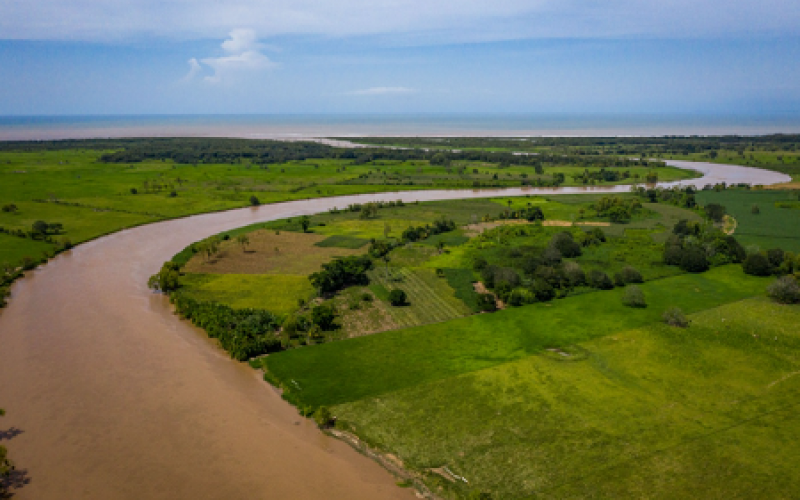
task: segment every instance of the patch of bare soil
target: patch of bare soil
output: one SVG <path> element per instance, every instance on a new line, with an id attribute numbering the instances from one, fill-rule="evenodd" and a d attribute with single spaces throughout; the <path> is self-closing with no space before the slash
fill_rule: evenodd
<path id="1" fill-rule="evenodd" d="M 491 293 L 485 286 L 482 282 L 475 282 L 473 285 L 475 292 L 481 294 Z M 505 309 L 506 306 L 502 300 L 496 298 L 496 305 L 498 309 Z"/>
<path id="2" fill-rule="evenodd" d="M 761 189 L 776 190 L 796 190 L 800 189 L 800 182 L 788 182 L 786 183 L 776 184 L 764 186 L 761 187 Z"/>
<path id="3" fill-rule="evenodd" d="M 352 308 L 352 303 L 348 301 L 346 297 L 337 297 L 337 309 L 340 313 L 342 328 L 348 337 L 358 337 L 398 328 L 399 327 L 394 320 L 383 302 L 374 299 L 370 302 L 360 301 L 357 309 Z M 363 293 L 370 293 L 365 287 Z"/>
<path id="4" fill-rule="evenodd" d="M 487 230 L 493 229 L 497 227 L 508 225 L 520 225 L 529 224 L 529 222 L 524 220 L 504 220 L 500 221 L 484 222 L 463 226 L 464 234 L 469 237 L 474 237 Z"/>
<path id="5" fill-rule="evenodd" d="M 277 235 L 275 231 L 259 230 L 248 234 L 250 242 L 244 249 L 233 239 L 221 242 L 219 254 L 209 259 L 198 253 L 191 258 L 184 268 L 188 272 L 218 274 L 285 274 L 306 275 L 320 270 L 322 264 L 331 261 L 334 257 L 363 254 L 367 249 L 349 249 L 333 247 L 319 247 L 314 244 L 328 238 L 323 235 L 282 231 Z"/>

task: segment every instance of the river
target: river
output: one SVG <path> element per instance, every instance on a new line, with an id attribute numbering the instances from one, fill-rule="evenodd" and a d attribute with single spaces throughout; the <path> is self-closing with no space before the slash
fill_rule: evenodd
<path id="1" fill-rule="evenodd" d="M 14 284 L 10 306 L 0 313 L 0 403 L 9 413 L 0 422 L 0 432 L 11 430 L 3 442 L 20 469 L 17 478 L 28 483 L 13 491 L 19 499 L 278 499 L 414 499 L 413 491 L 396 487 L 392 475 L 344 444 L 321 433 L 289 405 L 246 364 L 234 362 L 198 329 L 172 315 L 167 299 L 147 289 L 146 280 L 166 260 L 192 242 L 228 229 L 253 223 L 318 212 L 369 200 L 433 200 L 510 195 L 626 191 L 628 186 L 605 188 L 523 188 L 465 191 L 445 190 L 386 193 L 289 202 L 177 219 L 126 230 L 89 242 L 61 255 Z M 715 182 L 769 184 L 791 180 L 783 174 L 750 168 L 715 164 L 669 161 L 670 165 L 702 171 L 704 177 L 682 183 L 700 186 Z"/>

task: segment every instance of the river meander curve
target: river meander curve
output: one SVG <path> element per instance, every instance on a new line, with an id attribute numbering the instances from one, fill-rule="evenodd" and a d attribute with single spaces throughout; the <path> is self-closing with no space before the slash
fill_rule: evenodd
<path id="1" fill-rule="evenodd" d="M 15 429 L 22 431 L 4 443 L 30 483 L 14 491 L 19 499 L 314 499 L 341 500 L 413 498 L 413 492 L 397 487 L 389 473 L 337 440 L 325 436 L 284 401 L 247 365 L 232 361 L 199 330 L 174 316 L 165 298 L 148 290 L 146 280 L 161 264 L 190 243 L 225 230 L 257 222 L 319 212 L 356 202 L 402 199 L 406 202 L 508 195 L 627 191 L 629 186 L 614 187 L 412 191 L 295 201 L 176 219 L 121 231 L 82 245 L 59 256 L 14 284 L 10 306 L 0 313 L 0 403 L 9 413 L 0 423 L 0 430 Z M 699 186 L 721 182 L 769 185 L 791 180 L 784 174 L 746 167 L 692 162 L 668 161 L 673 166 L 698 170 L 704 177 L 681 183 Z"/>

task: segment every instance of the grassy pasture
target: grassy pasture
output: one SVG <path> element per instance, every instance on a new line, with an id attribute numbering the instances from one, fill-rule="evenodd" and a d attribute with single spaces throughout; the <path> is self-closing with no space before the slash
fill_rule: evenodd
<path id="1" fill-rule="evenodd" d="M 322 264 L 329 262 L 335 257 L 360 254 L 365 251 L 332 246 L 320 246 L 316 244 L 326 240 L 324 236 L 309 233 L 283 232 L 277 234 L 273 231 L 261 229 L 249 233 L 250 244 L 244 249 L 232 238 L 221 243 L 219 254 L 209 260 L 199 253 L 190 258 L 185 267 L 186 271 L 192 273 L 233 274 L 256 274 L 307 275 L 320 270 Z"/>
<path id="2" fill-rule="evenodd" d="M 5 264 L 13 265 L 21 262 L 25 256 L 36 259 L 40 258 L 43 254 L 49 254 L 55 249 L 55 245 L 50 244 L 46 242 L 24 238 L 20 238 L 2 233 L 0 233 L 0 265 Z"/>
<path id="3" fill-rule="evenodd" d="M 628 309 L 621 304 L 622 289 L 591 293 L 547 303 L 540 303 L 490 314 L 481 314 L 434 324 L 274 354 L 265 359 L 265 368 L 280 380 L 295 380 L 301 389 L 292 392 L 302 402 L 313 406 L 340 404 L 506 363 L 541 352 L 546 348 L 565 346 L 660 321 L 662 311 L 674 305 L 690 313 L 695 312 L 763 293 L 767 280 L 744 275 L 739 266 L 724 266 L 700 275 L 682 275 L 641 284 L 650 307 L 644 309 Z"/>
<path id="4" fill-rule="evenodd" d="M 711 203 L 718 203 L 726 207 L 728 213 L 736 219 L 737 223 L 735 235 L 744 246 L 756 246 L 763 250 L 779 248 L 800 253 L 800 211 L 777 207 L 775 203 L 798 200 L 792 193 L 783 191 L 737 190 L 716 191 L 702 191 L 697 194 L 698 201 L 704 204 Z M 760 214 L 752 214 L 752 206 L 756 204 L 759 208 Z"/>
<path id="5" fill-rule="evenodd" d="M 183 275 L 184 294 L 197 300 L 221 303 L 237 309 L 249 308 L 264 309 L 277 314 L 288 315 L 297 309 L 299 300 L 309 300 L 315 292 L 307 277 L 302 275 L 238 274 L 190 274 Z"/>
<path id="6" fill-rule="evenodd" d="M 684 331 L 657 323 L 633 329 L 622 328 L 606 336 L 583 342 L 572 350 L 582 353 L 574 359 L 538 354 L 490 368 L 390 392 L 334 407 L 337 417 L 371 445 L 396 455 L 410 468 L 427 474 L 429 484 L 463 496 L 469 488 L 490 493 L 498 498 L 790 498 L 800 485 L 800 477 L 791 464 L 799 451 L 800 423 L 796 410 L 800 396 L 800 332 L 794 327 L 800 319 L 800 307 L 777 306 L 762 299 L 748 299 L 692 314 L 692 326 Z M 444 468 L 468 479 L 469 483 L 449 480 L 430 470 Z"/>

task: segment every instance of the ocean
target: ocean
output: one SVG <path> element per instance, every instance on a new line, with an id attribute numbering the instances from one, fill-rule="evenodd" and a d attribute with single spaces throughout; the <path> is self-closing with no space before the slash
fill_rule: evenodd
<path id="1" fill-rule="evenodd" d="M 521 114 L 350 114 L 328 115 L 226 115 L 46 116 L 14 116 L 0 117 L 0 140 L 34 140 L 127 137 L 224 137 L 290 139 L 309 137 L 407 136 L 474 136 L 478 137 L 581 136 L 748 135 L 761 135 L 777 133 L 800 133 L 800 113 L 733 115 L 693 114 L 658 115 L 652 114 Z"/>

